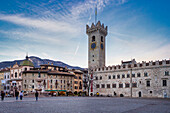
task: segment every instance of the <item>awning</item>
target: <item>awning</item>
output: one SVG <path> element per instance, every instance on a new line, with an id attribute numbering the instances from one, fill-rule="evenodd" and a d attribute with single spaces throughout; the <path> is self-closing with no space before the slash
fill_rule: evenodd
<path id="1" fill-rule="evenodd" d="M 16 83 L 16 81 L 12 81 L 12 83 Z"/>
<path id="2" fill-rule="evenodd" d="M 47 91 L 62 91 L 66 92 L 66 90 L 44 90 Z"/>
<path id="3" fill-rule="evenodd" d="M 5 80 L 1 80 L 1 83 L 4 84 L 5 84 Z"/>

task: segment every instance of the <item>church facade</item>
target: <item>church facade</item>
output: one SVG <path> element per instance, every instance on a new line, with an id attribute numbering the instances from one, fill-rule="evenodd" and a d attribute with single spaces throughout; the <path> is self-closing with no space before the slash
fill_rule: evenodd
<path id="1" fill-rule="evenodd" d="M 95 95 L 97 94 L 105 96 L 116 96 L 137 97 L 155 97 L 166 98 L 170 97 L 170 60 L 154 61 L 145 62 L 137 63 L 134 59 L 130 61 L 122 61 L 120 65 L 110 66 L 106 67 L 105 64 L 105 43 L 107 32 L 107 25 L 105 28 L 103 23 L 101 26 L 100 20 L 96 25 L 92 24 L 90 28 L 87 24 L 86 28 L 86 32 L 88 36 L 88 41 L 89 45 L 88 50 L 88 65 L 90 80 L 90 95 Z"/>

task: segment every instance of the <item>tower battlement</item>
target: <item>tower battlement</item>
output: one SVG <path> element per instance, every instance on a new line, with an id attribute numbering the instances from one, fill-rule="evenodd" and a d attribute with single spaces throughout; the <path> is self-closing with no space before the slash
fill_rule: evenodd
<path id="1" fill-rule="evenodd" d="M 96 25 L 93 23 L 92 24 L 90 28 L 87 24 L 86 27 L 86 34 L 88 34 L 99 30 L 99 32 L 103 33 L 106 37 L 107 33 L 107 25 L 105 28 L 103 23 L 102 25 L 99 20 Z"/>

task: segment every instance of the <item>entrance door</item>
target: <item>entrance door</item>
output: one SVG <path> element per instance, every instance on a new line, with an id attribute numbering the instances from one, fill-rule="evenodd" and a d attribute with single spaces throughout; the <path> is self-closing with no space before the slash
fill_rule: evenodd
<path id="1" fill-rule="evenodd" d="M 141 92 L 137 93 L 139 94 L 139 97 L 141 97 Z"/>

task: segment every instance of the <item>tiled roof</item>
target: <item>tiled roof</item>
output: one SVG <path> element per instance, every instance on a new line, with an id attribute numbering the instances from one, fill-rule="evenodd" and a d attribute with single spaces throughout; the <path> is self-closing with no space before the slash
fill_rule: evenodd
<path id="1" fill-rule="evenodd" d="M 51 75 L 58 75 L 56 74 L 61 75 L 67 75 L 74 76 L 74 74 L 66 72 L 54 71 L 49 71 L 48 74 Z"/>

